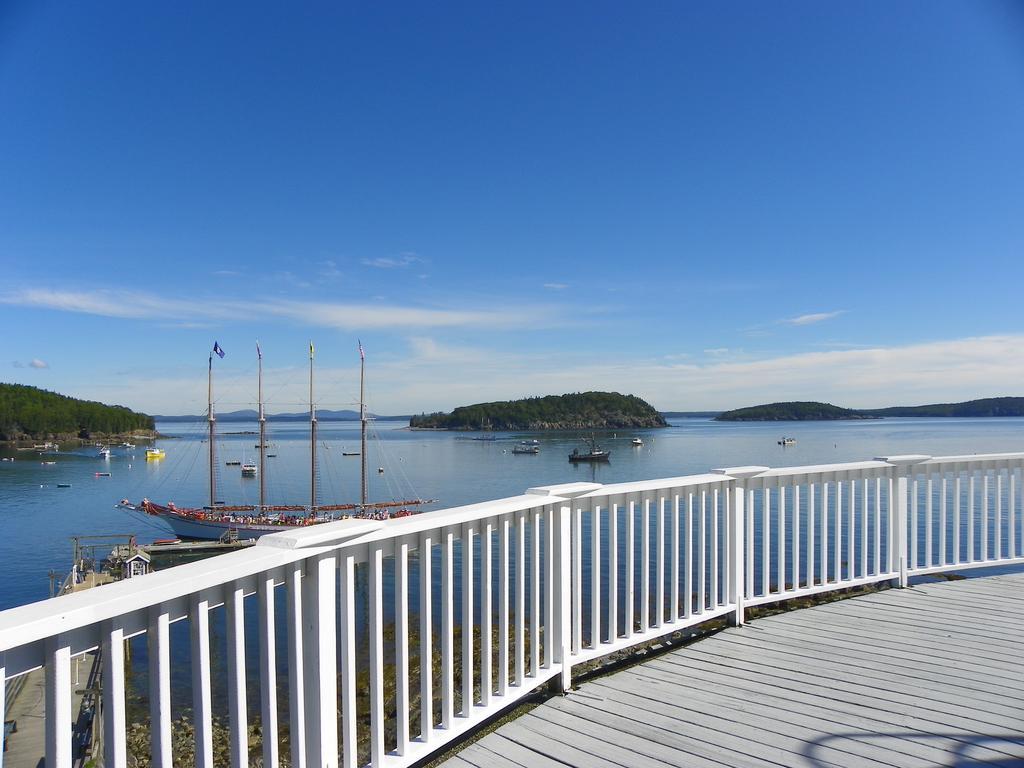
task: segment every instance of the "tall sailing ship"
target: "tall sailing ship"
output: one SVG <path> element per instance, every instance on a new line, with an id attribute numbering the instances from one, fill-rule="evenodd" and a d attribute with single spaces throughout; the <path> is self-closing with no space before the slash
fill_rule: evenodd
<path id="1" fill-rule="evenodd" d="M 262 377 L 262 352 L 257 342 L 258 368 L 258 412 L 259 432 L 258 455 L 259 503 L 255 505 L 225 505 L 217 500 L 216 458 L 215 453 L 216 421 L 213 400 L 213 355 L 224 358 L 224 352 L 216 341 L 208 360 L 208 400 L 209 504 L 199 507 L 180 507 L 171 502 L 162 505 L 145 498 L 138 505 L 122 499 L 121 506 L 160 519 L 180 538 L 214 540 L 236 535 L 239 539 L 255 538 L 264 534 L 308 526 L 350 517 L 385 519 L 413 514 L 411 508 L 434 500 L 413 499 L 385 502 L 368 502 L 367 463 L 366 464 L 367 416 L 365 401 L 365 354 L 360 342 L 360 404 L 361 450 L 360 501 L 342 504 L 322 504 L 317 497 L 317 422 L 314 398 L 314 347 L 311 341 L 309 349 L 310 457 L 310 498 L 308 504 L 274 505 L 266 504 L 266 473 L 267 442 Z"/>

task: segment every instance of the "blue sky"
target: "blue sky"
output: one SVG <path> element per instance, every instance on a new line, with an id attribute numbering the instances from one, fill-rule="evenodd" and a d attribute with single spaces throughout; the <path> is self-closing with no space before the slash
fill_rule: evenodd
<path id="1" fill-rule="evenodd" d="M 358 338 L 367 349 L 369 406 L 380 414 L 431 411 L 470 402 L 593 389 L 636 393 L 663 410 L 719 409 L 782 399 L 817 399 L 864 407 L 1024 393 L 1024 12 L 1016 2 L 442 3 L 66 3 L 0 2 L 0 362 L 9 380 L 158 413 L 200 412 L 204 407 L 206 357 L 215 339 L 228 353 L 217 365 L 219 408 L 247 407 L 255 398 L 255 340 L 264 348 L 270 410 L 302 410 L 309 338 L 316 342 L 321 407 L 347 407 L 357 398 Z"/>

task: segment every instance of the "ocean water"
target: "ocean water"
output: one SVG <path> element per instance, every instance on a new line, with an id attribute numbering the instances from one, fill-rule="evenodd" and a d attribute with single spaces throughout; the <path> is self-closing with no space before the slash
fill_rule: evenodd
<path id="1" fill-rule="evenodd" d="M 613 452 L 608 464 L 569 464 L 566 454 L 583 445 L 580 433 L 498 433 L 493 440 L 473 440 L 479 434 L 409 431 L 403 422 L 375 422 L 368 448 L 370 500 L 429 498 L 439 500 L 426 509 L 438 509 L 520 494 L 531 486 L 578 481 L 609 483 L 702 473 L 712 468 L 753 464 L 778 467 L 862 460 L 889 454 L 953 455 L 1024 450 L 1024 418 L 1001 419 L 890 419 L 841 422 L 760 423 L 721 423 L 708 419 L 679 419 L 666 429 L 597 433 L 598 442 Z M 165 460 L 146 462 L 143 442 L 133 449 L 114 448 L 110 460 L 98 458 L 97 448 L 66 449 L 54 454 L 7 450 L 0 454 L 16 460 L 0 462 L 0 561 L 7 567 L 0 595 L 0 610 L 48 597 L 51 571 L 63 575 L 71 568 L 73 536 L 135 534 L 142 542 L 171 535 L 157 522 L 115 507 L 120 498 L 198 505 L 208 503 L 206 424 L 158 423 Z M 305 424 L 270 424 L 266 482 L 268 503 L 306 503 L 310 497 L 309 434 Z M 317 498 L 323 503 L 354 501 L 358 499 L 360 458 L 341 453 L 360 450 L 358 423 L 326 421 L 319 426 Z M 239 467 L 227 467 L 224 461 L 256 459 L 256 423 L 223 423 L 216 443 L 219 498 L 229 504 L 257 502 L 259 479 L 242 478 Z M 538 455 L 512 455 L 512 449 L 521 439 L 538 439 L 541 449 Z M 783 448 L 776 441 L 784 435 L 795 437 L 796 445 Z M 645 441 L 641 448 L 629 444 L 636 435 Z"/>

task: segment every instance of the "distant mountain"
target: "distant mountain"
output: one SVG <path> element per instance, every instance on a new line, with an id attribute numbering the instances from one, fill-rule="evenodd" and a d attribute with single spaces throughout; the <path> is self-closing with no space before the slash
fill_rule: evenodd
<path id="1" fill-rule="evenodd" d="M 720 421 L 788 421 L 857 419 L 874 418 L 860 412 L 820 402 L 779 402 L 737 409 L 722 413 L 715 418 Z"/>
<path id="2" fill-rule="evenodd" d="M 782 421 L 860 419 L 891 417 L 1017 417 L 1024 416 L 1024 397 L 999 397 L 980 399 L 959 403 L 893 407 L 874 409 L 849 409 L 818 402 L 781 402 L 743 408 L 725 412 L 715 418 L 721 421 Z"/>
<path id="3" fill-rule="evenodd" d="M 497 402 L 481 403 L 456 408 L 450 413 L 424 414 L 410 418 L 410 426 L 416 428 L 456 430 L 520 431 L 663 427 L 668 425 L 659 413 L 650 405 L 636 396 L 604 392 L 587 392 Z"/>

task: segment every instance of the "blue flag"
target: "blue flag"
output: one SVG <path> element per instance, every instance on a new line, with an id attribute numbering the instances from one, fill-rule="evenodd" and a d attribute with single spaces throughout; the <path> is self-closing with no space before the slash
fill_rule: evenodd
<path id="1" fill-rule="evenodd" d="M 213 348 L 213 352 L 219 356 L 222 360 L 226 354 L 223 350 L 219 345 L 219 343 L 215 341 Z"/>

